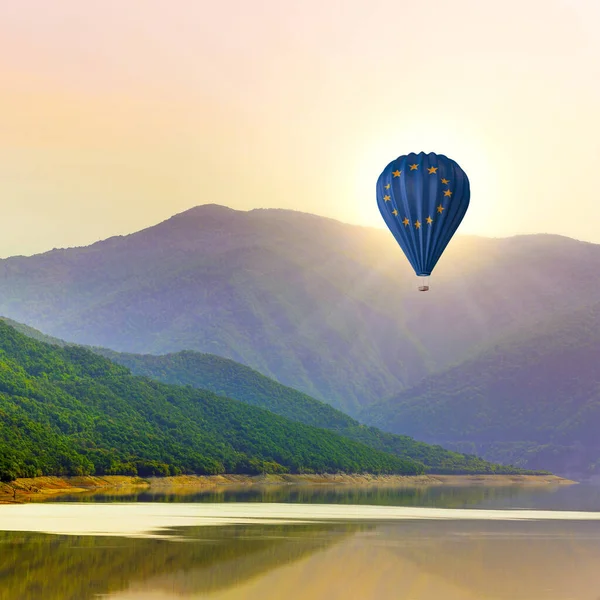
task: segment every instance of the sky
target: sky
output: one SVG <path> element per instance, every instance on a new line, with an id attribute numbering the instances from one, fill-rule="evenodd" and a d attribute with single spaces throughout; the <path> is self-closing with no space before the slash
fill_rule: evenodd
<path id="1" fill-rule="evenodd" d="M 423 2 L 400 0 L 214 0 L 21 0 L 0 3 L 0 256 L 37 253 L 54 248 L 85 245 L 115 235 L 137 231 L 199 204 L 216 203 L 244 210 L 261 207 L 291 208 L 358 224 L 384 227 L 376 206 L 375 183 L 382 169 L 398 155 L 419 151 L 443 153 L 460 163 L 471 181 L 471 206 L 458 232 L 501 237 L 525 233 L 554 233 L 600 243 L 600 40 L 596 30 L 600 17 L 598 0 L 430 0 Z"/>

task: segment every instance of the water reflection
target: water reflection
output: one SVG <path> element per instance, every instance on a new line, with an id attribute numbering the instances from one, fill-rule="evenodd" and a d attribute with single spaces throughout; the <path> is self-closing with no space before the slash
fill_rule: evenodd
<path id="1" fill-rule="evenodd" d="M 0 600 L 86 600 L 133 586 L 143 586 L 148 579 L 153 590 L 168 589 L 177 596 L 210 592 L 231 586 L 236 586 L 249 579 L 307 556 L 328 547 L 354 532 L 367 529 L 368 525 L 352 524 L 312 524 L 308 525 L 278 525 L 175 528 L 168 532 L 186 541 L 111 537 L 69 536 L 29 533 L 0 532 Z"/>
<path id="2" fill-rule="evenodd" d="M 197 491 L 189 489 L 77 495 L 70 499 L 83 504 L 0 506 L 0 528 L 67 532 L 100 531 L 108 525 L 113 537 L 90 535 L 58 535 L 0 531 L 0 600 L 89 600 L 102 597 L 112 600 L 355 600 L 600 600 L 600 519 L 600 488 L 579 485 L 561 488 L 529 487 L 408 488 L 277 486 Z M 125 538 L 126 524 L 133 532 L 154 530 L 156 538 Z M 502 521 L 494 521 L 500 508 L 544 510 L 525 517 L 512 509 L 501 513 Z M 432 509 L 473 509 L 486 511 L 444 510 L 444 520 L 431 520 Z M 597 514 L 551 513 L 545 511 L 593 511 Z M 262 522 L 264 517 L 289 521 L 285 523 Z M 116 500 L 142 504 L 108 505 Z M 263 506 L 239 503 L 280 502 Z M 419 520 L 407 520 L 412 513 L 422 514 Z M 478 521 L 461 520 L 476 513 Z M 239 523 L 214 526 L 220 515 L 223 523 Z"/>
<path id="3" fill-rule="evenodd" d="M 600 528 L 588 524 L 566 523 L 501 523 L 414 522 L 376 528 L 356 533 L 325 549 L 317 555 L 308 555 L 294 563 L 272 569 L 258 577 L 219 590 L 201 591 L 181 584 L 187 577 L 183 575 L 152 579 L 132 585 L 128 590 L 111 596 L 111 600 L 175 600 L 183 597 L 213 600 L 346 600 L 350 599 L 371 600 L 565 600 L 596 600 L 600 594 L 598 567 L 600 563 Z"/>
<path id="4" fill-rule="evenodd" d="M 212 488 L 201 490 L 192 487 L 140 489 L 136 488 L 96 491 L 57 497 L 49 501 L 58 502 L 105 502 L 218 503 L 241 502 L 322 504 L 397 506 L 409 506 L 453 508 L 498 507 L 503 508 L 538 507 L 544 502 L 550 510 L 600 510 L 600 488 L 594 488 L 595 493 L 591 495 L 588 489 L 579 494 L 581 486 L 465 486 L 461 487 L 439 486 L 404 487 L 378 486 L 359 487 L 318 485 L 267 485 Z M 587 499 L 589 508 L 582 507 L 581 499 Z"/>

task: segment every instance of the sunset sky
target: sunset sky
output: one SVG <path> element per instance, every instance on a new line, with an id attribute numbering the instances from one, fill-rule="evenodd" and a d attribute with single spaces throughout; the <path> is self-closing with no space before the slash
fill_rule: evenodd
<path id="1" fill-rule="evenodd" d="M 495 236 L 548 231 L 600 243 L 600 48 L 598 0 L 430 0 L 426 2 L 399 0 L 237 0 L 208 2 L 199 0 L 21 0 L 0 3 L 0 255 L 29 254 L 59 247 L 88 244 L 109 236 L 136 231 L 198 204 L 217 203 L 240 209 L 282 207 L 316 213 L 352 223 L 384 226 L 375 203 L 375 181 L 387 163 L 402 153 L 425 151 L 447 154 L 462 166 L 471 180 L 472 204 L 459 232 Z"/>

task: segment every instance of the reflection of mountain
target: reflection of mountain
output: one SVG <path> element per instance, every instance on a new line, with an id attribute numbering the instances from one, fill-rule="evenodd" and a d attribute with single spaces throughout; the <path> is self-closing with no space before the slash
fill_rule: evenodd
<path id="1" fill-rule="evenodd" d="M 212 592 L 219 589 L 232 587 L 325 549 L 349 536 L 352 532 L 373 527 L 368 525 L 322 525 L 271 527 L 238 527 L 227 532 L 228 544 L 241 547 L 248 546 L 252 548 L 251 552 L 236 552 L 212 562 L 207 562 L 187 570 L 182 569 L 150 579 L 135 587 L 136 590 L 167 590 L 177 595 L 182 595 Z"/>
<path id="2" fill-rule="evenodd" d="M 397 560 L 415 565 L 425 578 L 462 591 L 465 598 L 512 600 L 587 598 L 595 600 L 600 592 L 598 573 L 600 558 L 600 529 L 596 523 L 562 522 L 549 522 L 457 523 L 453 522 L 406 524 L 399 529 L 390 529 L 388 539 L 396 539 L 400 530 L 403 543 L 389 545 L 385 552 L 393 554 Z M 415 600 L 436 597 L 427 595 L 414 595 Z"/>
<path id="3" fill-rule="evenodd" d="M 138 587 L 151 577 L 153 590 L 166 586 L 180 594 L 207 592 L 232 586 L 325 548 L 364 526 L 337 524 L 312 524 L 308 525 L 277 525 L 183 528 L 170 532 L 184 537 L 186 541 L 178 542 L 155 539 L 138 539 L 77 536 L 54 536 L 43 534 L 0 532 L 0 600 L 90 600 L 97 595 L 120 591 L 135 583 Z"/>
<path id="4" fill-rule="evenodd" d="M 282 600 L 568 600 L 596 600 L 600 592 L 598 569 L 600 561 L 600 529 L 597 524 L 569 522 L 509 523 L 421 521 L 379 526 L 374 530 L 357 534 L 315 556 L 310 556 L 287 567 L 272 571 L 263 577 L 242 583 L 236 589 L 210 595 L 210 600 Z M 177 596 L 164 595 L 170 600 Z"/>

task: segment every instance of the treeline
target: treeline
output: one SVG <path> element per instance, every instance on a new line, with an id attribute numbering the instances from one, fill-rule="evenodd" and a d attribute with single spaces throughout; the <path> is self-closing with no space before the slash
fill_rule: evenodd
<path id="1" fill-rule="evenodd" d="M 321 473 L 325 472 L 419 474 L 426 470 L 420 462 L 382 452 L 329 431 L 291 421 L 265 410 L 194 388 L 169 385 L 131 374 L 129 370 L 79 346 L 53 347 L 24 336 L 0 321 L 0 476 L 3 480 L 44 475 L 123 474 L 147 476 L 185 473 L 206 474 L 233 473 Z"/>

